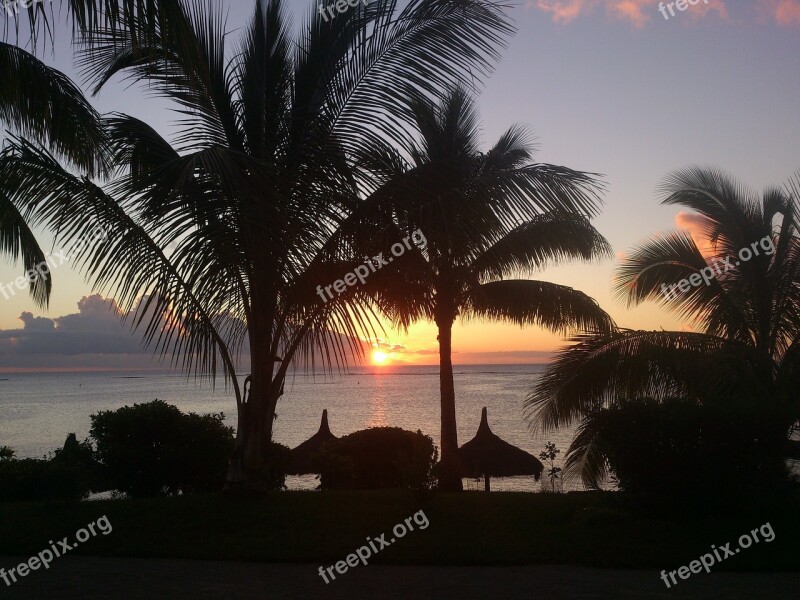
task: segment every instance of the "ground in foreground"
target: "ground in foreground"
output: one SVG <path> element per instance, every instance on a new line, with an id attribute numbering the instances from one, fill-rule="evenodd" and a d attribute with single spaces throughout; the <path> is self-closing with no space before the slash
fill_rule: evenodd
<path id="1" fill-rule="evenodd" d="M 608 493 L 536 494 L 512 493 L 418 494 L 407 492 L 284 492 L 257 499 L 216 496 L 187 496 L 146 500 L 67 503 L 0 504 L 0 556 L 32 556 L 64 536 L 74 537 L 76 531 L 106 514 L 113 528 L 111 534 L 92 537 L 69 555 L 242 561 L 333 565 L 366 544 L 366 537 L 393 539 L 392 527 L 422 510 L 430 525 L 422 531 L 419 526 L 369 559 L 369 564 L 420 565 L 514 565 L 563 564 L 620 569 L 676 569 L 729 542 L 736 549 L 739 537 L 769 522 L 776 538 L 771 542 L 761 541 L 714 566 L 714 571 L 800 571 L 800 557 L 794 545 L 800 535 L 797 502 L 767 503 L 746 513 L 719 510 L 713 516 L 688 517 L 677 507 L 669 518 L 649 515 L 631 509 L 620 495 Z M 1 567 L 15 566 L 9 560 L 2 560 Z"/>

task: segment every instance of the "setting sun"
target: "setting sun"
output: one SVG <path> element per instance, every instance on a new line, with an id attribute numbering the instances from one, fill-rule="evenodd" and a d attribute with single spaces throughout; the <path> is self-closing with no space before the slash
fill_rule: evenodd
<path id="1" fill-rule="evenodd" d="M 377 365 L 381 365 L 386 363 L 388 359 L 388 355 L 384 352 L 380 351 L 374 351 L 372 354 L 372 362 Z"/>

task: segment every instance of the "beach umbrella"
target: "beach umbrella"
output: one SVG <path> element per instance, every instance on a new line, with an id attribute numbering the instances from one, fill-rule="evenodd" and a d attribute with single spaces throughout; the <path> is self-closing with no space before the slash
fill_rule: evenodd
<path id="1" fill-rule="evenodd" d="M 331 433 L 328 423 L 328 414 L 326 408 L 322 414 L 321 423 L 318 432 L 310 438 L 292 450 L 289 468 L 287 470 L 287 474 L 298 475 L 319 472 L 315 459 L 316 456 L 323 445 L 338 438 Z"/>
<path id="2" fill-rule="evenodd" d="M 485 491 L 490 491 L 490 476 L 503 476 L 533 475 L 537 481 L 541 475 L 545 466 L 539 460 L 529 453 L 506 442 L 492 432 L 489 427 L 486 406 L 482 410 L 481 421 L 476 435 L 473 439 L 461 446 L 458 451 L 459 457 L 462 464 L 463 476 L 470 477 L 484 476 L 485 486 Z"/>

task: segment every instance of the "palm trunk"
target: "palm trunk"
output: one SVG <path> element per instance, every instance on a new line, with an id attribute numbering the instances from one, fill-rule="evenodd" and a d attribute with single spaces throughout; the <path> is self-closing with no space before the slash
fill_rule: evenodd
<path id="1" fill-rule="evenodd" d="M 439 481 L 439 489 L 446 491 L 462 491 L 463 487 L 457 454 L 458 444 L 455 405 L 455 395 L 452 362 L 452 330 L 453 318 L 436 322 L 439 328 L 440 372 L 441 421 L 441 460 L 438 477 Z"/>
<path id="2" fill-rule="evenodd" d="M 239 413 L 239 424 L 235 446 L 229 465 L 226 487 L 226 491 L 235 492 L 257 492 L 273 489 L 275 477 L 271 467 L 271 453 L 273 422 L 277 403 L 282 393 L 282 385 L 274 377 L 272 357 L 269 351 L 269 337 L 254 335 L 251 351 L 251 385 L 250 392 Z"/>

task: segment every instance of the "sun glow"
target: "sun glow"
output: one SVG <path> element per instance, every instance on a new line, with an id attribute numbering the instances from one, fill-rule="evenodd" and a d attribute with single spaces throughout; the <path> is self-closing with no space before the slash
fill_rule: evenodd
<path id="1" fill-rule="evenodd" d="M 372 360 L 373 364 L 377 365 L 381 365 L 385 364 L 388 360 L 388 354 L 382 351 L 373 351 L 372 356 Z"/>

